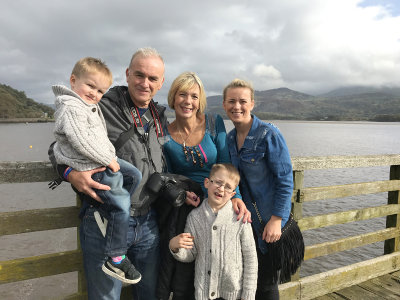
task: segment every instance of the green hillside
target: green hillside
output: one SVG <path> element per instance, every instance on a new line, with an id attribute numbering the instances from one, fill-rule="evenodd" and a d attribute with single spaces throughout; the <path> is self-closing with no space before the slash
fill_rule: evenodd
<path id="1" fill-rule="evenodd" d="M 54 110 L 50 107 L 43 104 L 38 103 L 31 99 L 26 97 L 25 93 L 23 91 L 19 91 L 9 86 L 0 83 L 0 119 L 17 119 L 22 118 L 45 119 L 46 112 L 48 118 L 53 118 Z"/>

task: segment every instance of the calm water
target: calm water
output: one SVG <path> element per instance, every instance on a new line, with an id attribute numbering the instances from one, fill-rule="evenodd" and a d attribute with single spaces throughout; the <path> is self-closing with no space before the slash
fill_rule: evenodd
<path id="1" fill-rule="evenodd" d="M 344 122 L 315 122 L 275 121 L 274 124 L 280 128 L 287 142 L 292 157 L 299 156 L 348 155 L 400 154 L 400 123 Z M 49 144 L 53 141 L 52 132 L 53 123 L 45 124 L 0 124 L 0 161 L 40 161 L 47 160 L 47 151 Z M 53 191 L 49 190 L 46 183 L 34 183 L 30 184 L 0 184 L 0 212 L 66 206 L 75 204 L 74 194 L 68 185 L 64 184 Z M 76 249 L 76 230 L 68 229 L 0 237 L 0 260 L 6 260 Z M 0 285 L 1 299 L 54 299 L 76 291 L 76 275 L 72 273 L 10 284 Z M 378 167 L 376 168 L 342 169 L 326 171 L 306 171 L 305 186 L 319 186 L 388 179 L 389 167 Z M 302 266 L 301 277 L 381 255 L 383 251 L 383 242 L 307 261 Z M 305 216 L 385 204 L 387 193 L 379 194 L 305 203 L 304 208 Z M 329 227 L 322 230 L 312 230 L 304 232 L 306 244 L 311 244 L 372 231 L 385 228 L 384 217 L 373 220 Z M 233 127 L 228 120 L 225 127 L 229 130 Z"/>

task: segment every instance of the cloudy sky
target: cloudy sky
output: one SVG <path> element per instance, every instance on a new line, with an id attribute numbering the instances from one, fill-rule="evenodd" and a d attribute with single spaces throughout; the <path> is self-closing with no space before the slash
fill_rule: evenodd
<path id="1" fill-rule="evenodd" d="M 69 84 L 69 76 L 73 66 L 79 58 L 87 56 L 99 57 L 106 61 L 114 75 L 114 84 L 125 84 L 124 72 L 132 54 L 138 47 L 151 46 L 160 51 L 166 63 L 165 83 L 162 89 L 155 97 L 157 101 L 164 102 L 172 80 L 183 71 L 194 71 L 200 76 L 206 88 L 207 95 L 221 94 L 223 87 L 234 78 L 238 77 L 252 81 L 257 90 L 285 87 L 310 94 L 323 93 L 338 87 L 354 85 L 373 85 L 400 86 L 400 1 L 394 0 L 222 0 L 187 1 L 182 0 L 110 1 L 88 0 L 51 0 L 31 1 L 14 0 L 2 2 L 0 13 L 0 82 L 22 91 L 38 102 L 50 103 L 54 101 L 51 89 L 52 84 Z"/>

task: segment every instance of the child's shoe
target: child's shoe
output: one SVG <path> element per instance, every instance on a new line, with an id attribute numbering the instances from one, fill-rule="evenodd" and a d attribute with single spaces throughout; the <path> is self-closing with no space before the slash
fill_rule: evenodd
<path id="1" fill-rule="evenodd" d="M 131 284 L 135 284 L 138 283 L 141 279 L 141 275 L 136 269 L 127 257 L 126 257 L 118 264 L 114 263 L 112 259 L 110 258 L 109 257 L 102 267 L 102 270 L 107 274 L 125 283 Z"/>

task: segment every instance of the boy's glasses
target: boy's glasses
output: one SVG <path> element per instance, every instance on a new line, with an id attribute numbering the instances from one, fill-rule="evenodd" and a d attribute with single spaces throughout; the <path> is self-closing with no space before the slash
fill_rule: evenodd
<path id="1" fill-rule="evenodd" d="M 210 181 L 215 187 L 220 188 L 224 188 L 224 192 L 227 193 L 231 193 L 235 190 L 233 189 L 229 186 L 228 186 L 221 181 L 215 181 L 210 179 Z"/>

